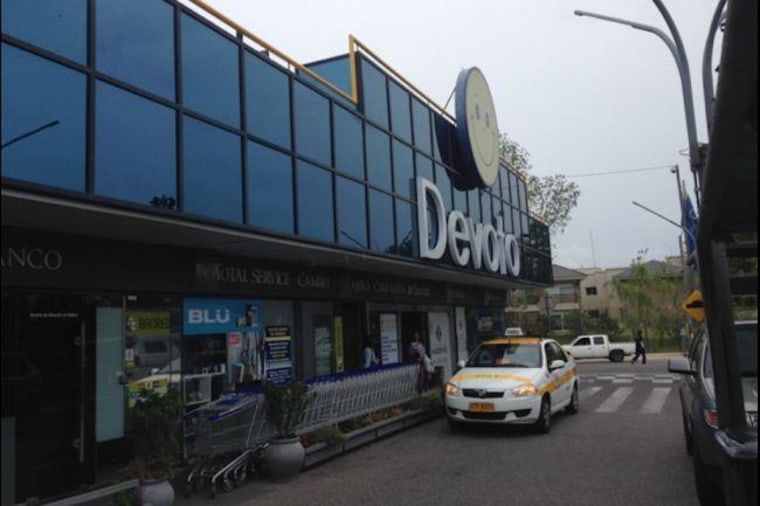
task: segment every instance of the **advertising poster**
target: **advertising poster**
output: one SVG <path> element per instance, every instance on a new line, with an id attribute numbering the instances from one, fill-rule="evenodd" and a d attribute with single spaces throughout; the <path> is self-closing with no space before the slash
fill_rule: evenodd
<path id="1" fill-rule="evenodd" d="M 129 408 L 134 407 L 138 398 L 140 397 L 140 393 L 142 390 L 153 391 L 160 395 L 164 395 L 168 392 L 169 381 L 168 377 L 159 379 L 140 381 L 136 381 L 128 384 L 128 404 Z"/>
<path id="2" fill-rule="evenodd" d="M 342 317 L 336 316 L 334 319 L 334 343 L 336 364 L 335 367 L 335 372 L 338 373 L 343 372 L 345 368 L 344 359 L 343 332 Z"/>
<path id="3" fill-rule="evenodd" d="M 322 375 L 329 375 L 332 371 L 332 338 L 329 326 L 314 326 L 315 359 L 315 372 L 317 376 Z"/>
<path id="4" fill-rule="evenodd" d="M 458 306 L 460 307 L 455 307 L 455 330 L 457 346 L 457 361 L 462 360 L 466 361 L 468 358 L 466 324 L 466 315 L 464 307 Z"/>
<path id="5" fill-rule="evenodd" d="M 430 356 L 435 367 L 443 367 L 443 382 L 445 382 L 452 376 L 452 370 L 450 354 L 450 340 L 451 336 L 450 332 L 449 317 L 449 313 L 443 313 L 431 312 L 429 315 L 429 326 Z"/>
<path id="6" fill-rule="evenodd" d="M 382 365 L 397 363 L 399 362 L 399 355 L 398 332 L 396 313 L 381 313 L 380 318 L 381 359 Z"/>
<path id="7" fill-rule="evenodd" d="M 266 381 L 277 384 L 288 383 L 292 378 L 293 363 L 292 356 L 292 338 L 289 326 L 267 326 L 265 329 L 265 343 L 263 357 L 263 369 L 265 372 Z"/>

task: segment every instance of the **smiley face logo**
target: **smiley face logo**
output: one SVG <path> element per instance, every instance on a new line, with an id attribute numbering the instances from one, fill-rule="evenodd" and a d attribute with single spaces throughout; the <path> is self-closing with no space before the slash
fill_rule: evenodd
<path id="1" fill-rule="evenodd" d="M 457 133 L 463 158 L 465 172 L 481 187 L 490 187 L 495 182 L 498 175 L 499 161 L 499 153 L 498 130 L 494 103 L 487 83 L 481 71 L 477 68 L 473 68 L 462 70 L 457 81 L 456 94 L 456 107 Z"/>

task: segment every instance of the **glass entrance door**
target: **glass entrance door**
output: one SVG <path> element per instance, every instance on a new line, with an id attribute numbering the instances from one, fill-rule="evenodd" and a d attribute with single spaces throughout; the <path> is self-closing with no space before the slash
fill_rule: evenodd
<path id="1" fill-rule="evenodd" d="M 2 345 L 3 367 L 2 375 L 3 449 L 8 443 L 14 450 L 15 456 L 7 459 L 12 468 L 15 503 L 31 497 L 51 497 L 76 489 L 85 478 L 86 444 L 86 422 L 89 416 L 84 402 L 86 363 L 85 310 L 82 297 L 62 294 L 4 294 L 2 302 Z M 6 459 L 4 456 L 3 468 L 4 488 L 6 484 Z"/>

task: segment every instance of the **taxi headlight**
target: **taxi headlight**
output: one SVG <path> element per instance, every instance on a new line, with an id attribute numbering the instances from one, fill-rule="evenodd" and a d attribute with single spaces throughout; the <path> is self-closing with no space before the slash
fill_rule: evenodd
<path id="1" fill-rule="evenodd" d="M 538 390 L 534 385 L 530 384 L 526 384 L 515 387 L 511 391 L 512 397 L 524 397 L 533 396 L 538 394 Z"/>
<path id="2" fill-rule="evenodd" d="M 460 396 L 461 392 L 458 386 L 452 383 L 447 383 L 445 387 L 445 392 L 447 396 L 456 397 Z"/>

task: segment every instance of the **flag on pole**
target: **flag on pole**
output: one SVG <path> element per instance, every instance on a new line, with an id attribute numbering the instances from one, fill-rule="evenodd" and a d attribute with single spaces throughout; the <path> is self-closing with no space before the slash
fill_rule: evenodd
<path id="1" fill-rule="evenodd" d="M 698 218 L 689 196 L 687 194 L 683 202 L 682 223 L 686 233 L 687 258 L 691 258 L 696 251 L 697 246 L 696 242 Z"/>

